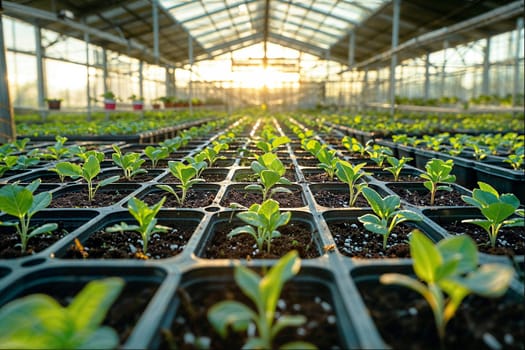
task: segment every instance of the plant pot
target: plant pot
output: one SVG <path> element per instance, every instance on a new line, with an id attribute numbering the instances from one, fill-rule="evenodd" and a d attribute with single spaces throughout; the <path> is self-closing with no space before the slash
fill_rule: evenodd
<path id="1" fill-rule="evenodd" d="M 514 193 L 519 199 L 521 203 L 525 202 L 525 172 L 522 170 L 512 170 L 488 164 L 484 164 L 479 162 L 474 162 L 474 168 L 476 172 L 476 180 L 491 184 L 499 193 Z"/>
<path id="2" fill-rule="evenodd" d="M 61 100 L 48 100 L 47 102 L 49 111 L 50 110 L 60 110 L 61 106 Z"/>
<path id="3" fill-rule="evenodd" d="M 153 299 L 167 273 L 161 269 L 141 266 L 130 268 L 119 266 L 73 266 L 63 265 L 50 268 L 36 269 L 25 275 L 11 275 L 8 281 L 3 281 L 3 287 L 0 291 L 0 306 L 10 301 L 30 294 L 41 293 L 48 295 L 57 300 L 63 305 L 67 305 L 74 296 L 89 282 L 101 278 L 118 276 L 125 280 L 125 287 L 115 302 L 110 308 L 103 324 L 114 328 L 118 333 L 121 345 L 128 344 L 129 348 L 145 348 L 145 344 L 137 340 L 144 337 L 148 332 L 147 328 L 151 326 L 152 315 L 147 315 L 147 309 L 151 313 L 151 306 L 159 306 L 158 301 Z"/>
<path id="4" fill-rule="evenodd" d="M 410 258 L 410 253 L 408 243 L 408 236 L 414 229 L 418 229 L 433 241 L 437 242 L 445 237 L 434 229 L 424 219 L 418 222 L 404 222 L 394 228 L 388 238 L 386 250 L 383 247 L 383 236 L 369 231 L 365 229 L 358 219 L 361 216 L 367 214 L 373 214 L 372 209 L 344 209 L 346 210 L 328 211 L 323 213 L 323 217 L 326 222 L 338 250 L 343 255 L 358 260 L 383 259 L 403 259 Z"/>
<path id="5" fill-rule="evenodd" d="M 140 101 L 133 101 L 132 104 L 133 110 L 143 110 L 144 104 L 144 102 Z"/>
<path id="6" fill-rule="evenodd" d="M 384 273 L 399 273 L 411 275 L 412 271 L 411 265 L 387 266 L 361 267 L 352 271 L 352 277 L 384 341 L 382 348 L 405 349 L 439 349 L 439 341 L 433 316 L 429 306 L 422 296 L 411 290 L 404 287 L 380 284 L 378 277 Z M 449 349 L 471 348 L 482 349 L 494 349 L 496 344 L 502 348 L 512 348 L 518 349 L 523 347 L 523 314 L 525 310 L 524 304 L 523 291 L 512 286 L 503 297 L 496 299 L 483 298 L 476 296 L 469 296 L 463 301 L 455 315 L 449 322 L 446 328 L 445 343 L 442 348 Z"/>
<path id="7" fill-rule="evenodd" d="M 160 201 L 162 197 L 166 197 L 163 207 L 166 208 L 205 208 L 213 204 L 218 191 L 220 190 L 220 185 L 204 183 L 192 186 L 192 188 L 188 190 L 186 198 L 181 207 L 176 198 L 170 193 L 159 188 L 154 185 L 150 185 L 136 195 L 137 198 L 141 199 L 149 205 L 152 205 Z M 181 195 L 181 190 L 174 184 L 169 185 L 176 191 L 179 196 Z"/>
<path id="8" fill-rule="evenodd" d="M 104 108 L 107 110 L 115 110 L 116 108 L 116 101 L 114 100 L 104 100 Z"/>
<path id="9" fill-rule="evenodd" d="M 92 202 L 90 203 L 87 196 L 87 184 L 76 184 L 63 187 L 53 193 L 53 199 L 50 205 L 50 208 L 75 208 L 104 207 L 116 205 L 120 202 L 127 202 L 126 198 L 134 191 L 141 187 L 140 185 L 127 183 L 129 184 L 111 184 L 97 190 Z"/>
<path id="10" fill-rule="evenodd" d="M 65 259 L 95 260 L 110 259 L 143 260 L 142 249 L 142 239 L 139 233 L 133 232 L 104 232 L 107 228 L 123 222 L 134 226 L 137 222 L 128 211 L 119 210 L 105 216 L 82 231 L 76 236 L 86 251 L 81 252 L 72 238 L 60 246 L 54 254 L 56 258 Z M 196 211 L 174 211 L 163 208 L 156 217 L 159 225 L 170 227 L 167 232 L 154 234 L 150 238 L 146 255 L 149 260 L 153 260 L 173 258 L 183 252 L 189 240 L 196 230 L 204 215 Z"/>
<path id="11" fill-rule="evenodd" d="M 391 191 L 400 196 L 402 203 L 414 206 L 421 207 L 441 206 L 452 207 L 461 206 L 459 207 L 468 206 L 461 198 L 462 195 L 471 195 L 471 192 L 465 188 L 456 184 L 451 184 L 452 191 L 438 190 L 435 195 L 435 200 L 433 206 L 430 202 L 430 191 L 420 182 L 392 182 L 390 183 L 386 183 L 386 187 Z"/>
<path id="12" fill-rule="evenodd" d="M 235 228 L 246 224 L 234 215 L 239 212 L 223 212 L 214 214 L 207 226 L 195 249 L 195 255 L 201 258 L 212 259 L 243 259 L 248 257 L 251 259 L 277 259 L 283 256 L 288 252 L 292 250 L 297 250 L 301 258 L 305 259 L 320 257 L 322 250 L 321 239 L 310 214 L 298 211 L 291 211 L 292 217 L 289 223 L 277 229 L 281 234 L 281 238 L 272 239 L 271 252 L 264 251 L 260 252 L 254 247 L 255 241 L 252 236 L 245 234 L 241 234 L 231 239 L 227 238 L 227 234 Z"/>
<path id="13" fill-rule="evenodd" d="M 152 108 L 155 110 L 159 110 L 161 106 L 159 103 L 154 103 L 153 105 L 152 103 Z"/>
<path id="14" fill-rule="evenodd" d="M 260 191 L 244 190 L 245 184 L 234 184 L 227 187 L 220 203 L 223 207 L 229 207 L 231 203 L 237 203 L 248 207 L 254 203 L 262 203 L 262 195 Z M 283 187 L 289 189 L 292 193 L 276 193 L 270 197 L 280 203 L 281 208 L 298 208 L 306 205 L 306 201 L 302 192 L 302 188 L 297 185 L 279 185 L 279 187 Z"/>
<path id="15" fill-rule="evenodd" d="M 319 207 L 318 210 L 322 211 L 328 208 L 349 208 L 349 189 L 347 184 L 341 183 L 324 183 L 322 184 L 310 184 L 308 187 L 313 195 L 316 203 Z M 368 203 L 361 193 L 355 203 L 354 207 L 369 207 Z"/>

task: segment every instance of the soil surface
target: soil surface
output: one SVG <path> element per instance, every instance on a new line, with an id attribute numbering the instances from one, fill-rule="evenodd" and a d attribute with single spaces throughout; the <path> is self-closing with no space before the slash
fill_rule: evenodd
<path id="1" fill-rule="evenodd" d="M 240 182 L 257 182 L 257 181 L 259 177 L 254 173 L 251 170 L 247 170 L 247 172 L 244 171 L 240 172 L 236 172 L 233 178 L 233 181 Z M 286 171 L 284 175 L 285 178 L 292 182 L 296 182 L 297 180 L 296 174 L 294 169 L 288 168 L 290 169 L 286 169 Z"/>
<path id="2" fill-rule="evenodd" d="M 88 208 L 109 206 L 115 204 L 133 191 L 130 190 L 124 190 L 104 191 L 99 189 L 96 193 L 92 202 L 89 202 L 88 197 L 88 193 L 87 188 L 82 190 L 73 192 L 66 192 L 60 195 L 54 195 L 49 208 Z"/>
<path id="3" fill-rule="evenodd" d="M 207 318 L 207 313 L 209 308 L 219 302 L 227 300 L 235 300 L 239 301 L 255 310 L 253 303 L 243 295 L 241 291 L 233 284 L 223 284 L 217 285 L 212 290 L 209 283 L 205 284 L 201 283 L 196 285 L 189 289 L 179 289 L 178 294 L 183 301 L 169 329 L 161 329 L 162 339 L 159 349 L 168 349 L 173 348 L 185 350 L 198 349 L 195 343 L 195 338 L 210 344 L 209 348 L 216 350 L 230 350 L 241 349 L 247 340 L 247 332 L 234 332 L 230 330 L 226 339 L 224 339 L 214 331 Z M 311 285 L 304 291 L 293 284 L 288 283 L 284 287 L 277 308 L 277 315 L 304 315 L 308 321 L 301 327 L 287 327 L 279 333 L 274 342 L 276 349 L 287 342 L 296 341 L 305 341 L 313 343 L 319 349 L 343 349 L 338 331 L 336 313 L 328 293 L 323 286 Z"/>
<path id="4" fill-rule="evenodd" d="M 397 258 L 410 258 L 410 252 L 408 242 L 408 236 L 415 227 L 402 223 L 395 227 L 389 236 L 386 249 L 383 249 L 383 236 L 366 230 L 360 222 L 352 222 L 348 220 L 335 221 L 328 222 L 328 226 L 336 244 L 340 252 L 348 257 L 366 259 Z"/>
<path id="5" fill-rule="evenodd" d="M 258 250 L 255 240 L 250 234 L 240 234 L 230 239 L 226 236 L 235 228 L 245 225 L 242 221 L 236 224 L 225 222 L 216 224 L 213 237 L 206 247 L 203 257 L 211 259 L 243 259 L 247 258 L 260 259 L 277 259 L 283 256 L 291 250 L 297 250 L 301 258 L 314 258 L 320 256 L 314 238 L 314 234 L 306 223 L 298 222 L 291 222 L 277 229 L 281 233 L 281 237 L 272 240 L 270 253 L 266 252 L 266 248 L 262 251 Z"/>
<path id="6" fill-rule="evenodd" d="M 424 182 L 425 180 L 417 175 L 411 174 L 403 174 L 401 173 L 398 178 L 398 182 Z M 394 176 L 390 173 L 372 173 L 371 176 L 380 181 L 387 182 L 394 182 Z"/>
<path id="7" fill-rule="evenodd" d="M 323 183 L 327 182 L 336 183 L 342 183 L 334 173 L 334 175 L 332 179 L 330 179 L 329 175 L 325 172 L 323 171 L 319 172 L 315 171 L 311 172 L 307 172 L 303 170 L 303 173 L 306 181 L 311 182 L 319 182 Z"/>
<path id="8" fill-rule="evenodd" d="M 431 198 L 430 191 L 423 189 L 408 189 L 402 184 L 390 184 L 387 186 L 404 200 L 412 205 L 421 206 L 431 206 L 430 200 Z M 456 189 L 451 191 L 445 191 L 441 190 L 436 192 L 433 206 L 469 206 L 461 199 L 461 195 Z"/>
<path id="9" fill-rule="evenodd" d="M 140 234 L 136 232 L 114 232 L 110 233 L 103 231 L 98 231 L 93 234 L 82 244 L 84 251 L 81 251 L 76 245 L 72 244 L 62 258 L 69 259 L 144 259 L 142 252 L 142 238 Z M 168 232 L 153 234 L 150 238 L 146 255 L 150 259 L 161 259 L 175 256 L 183 250 L 187 242 L 193 233 L 197 225 L 191 222 L 178 221 L 176 226 L 172 225 Z"/>
<path id="10" fill-rule="evenodd" d="M 202 190 L 196 190 L 190 189 L 187 193 L 186 198 L 182 206 L 178 203 L 175 197 L 170 193 L 163 191 L 158 191 L 152 192 L 141 198 L 144 202 L 151 206 L 159 202 L 163 198 L 161 197 L 166 197 L 166 200 L 163 205 L 163 208 L 183 207 L 186 208 L 201 208 L 206 207 L 212 204 L 217 192 L 216 191 Z M 177 193 L 180 197 L 181 191 L 177 191 Z"/>
<path id="11" fill-rule="evenodd" d="M 455 235 L 466 234 L 473 238 L 477 244 L 480 252 L 496 255 L 506 255 L 510 256 L 521 255 L 525 255 L 525 231 L 523 227 L 507 228 L 501 228 L 498 234 L 495 248 L 491 247 L 488 233 L 482 228 L 476 225 L 467 223 L 462 223 L 459 221 L 455 221 L 450 223 L 440 223 L 440 225 L 450 233 Z"/>
<path id="12" fill-rule="evenodd" d="M 464 299 L 455 316 L 449 322 L 446 329 L 446 337 L 443 349 L 523 349 L 525 342 L 525 322 L 523 316 L 525 309 L 523 298 L 519 299 L 506 296 L 496 299 L 483 298 L 471 295 Z M 406 288 L 367 283 L 357 283 L 358 287 L 367 307 L 385 342 L 395 349 L 440 349 L 439 341 L 432 312 L 425 300 L 418 294 Z"/>
<path id="13" fill-rule="evenodd" d="M 262 194 L 256 192 L 239 189 L 232 189 L 227 192 L 221 202 L 221 206 L 228 207 L 232 203 L 237 203 L 242 205 L 248 207 L 254 203 L 262 203 Z M 292 190 L 292 194 L 286 193 L 275 193 L 271 198 L 277 201 L 281 208 L 301 207 L 306 205 L 302 197 L 302 190 Z"/>
<path id="14" fill-rule="evenodd" d="M 67 227 L 59 220 L 50 220 L 49 223 L 57 223 L 58 229 L 49 234 L 44 234 L 38 235 L 29 239 L 28 242 L 26 251 L 22 254 L 20 246 L 16 246 L 20 243 L 20 238 L 13 228 L 0 226 L 0 259 L 6 259 L 23 257 L 32 255 L 46 249 L 53 244 L 76 228 Z"/>
<path id="15" fill-rule="evenodd" d="M 303 158 L 297 158 L 297 163 L 300 165 L 298 166 L 309 167 L 315 167 L 320 163 L 318 159 L 314 157 L 307 157 Z"/>
<path id="16" fill-rule="evenodd" d="M 225 170 L 227 171 L 218 173 L 212 172 L 206 172 L 206 170 L 204 170 L 201 174 L 200 178 L 204 179 L 207 182 L 220 182 L 226 179 L 226 177 L 228 173 L 228 169 Z M 179 180 L 171 174 L 170 174 L 165 177 L 161 179 L 161 182 L 166 183 L 180 183 L 180 180 Z"/>
<path id="17" fill-rule="evenodd" d="M 125 178 L 122 174 L 114 174 L 110 176 L 116 175 L 120 175 L 120 179 L 114 183 L 140 183 L 149 182 L 151 181 L 161 173 L 157 172 L 150 172 L 148 173 L 138 174 L 134 176 L 129 180 Z"/>
<path id="18" fill-rule="evenodd" d="M 349 193 L 347 192 L 336 191 L 326 190 L 313 191 L 313 195 L 317 203 L 318 204 L 325 207 L 336 208 L 349 208 Z M 365 198 L 360 194 L 355 203 L 354 207 L 369 207 L 369 205 Z"/>

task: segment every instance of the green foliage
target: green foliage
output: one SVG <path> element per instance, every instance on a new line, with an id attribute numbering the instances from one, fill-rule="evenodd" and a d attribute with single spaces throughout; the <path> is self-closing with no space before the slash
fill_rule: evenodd
<path id="1" fill-rule="evenodd" d="M 501 228 L 506 226 L 509 227 L 523 227 L 525 219 L 521 218 L 508 219 L 511 215 L 516 214 L 523 216 L 523 210 L 519 208 L 520 204 L 519 200 L 515 195 L 510 193 L 501 195 L 491 186 L 483 182 L 478 182 L 479 188 L 474 189 L 471 196 L 462 195 L 463 201 L 478 208 L 486 219 L 468 219 L 462 220 L 462 222 L 475 224 L 483 228 L 489 235 L 491 247 L 495 247 L 498 233 Z"/>
<path id="2" fill-rule="evenodd" d="M 149 145 L 144 149 L 144 153 L 150 160 L 153 168 L 154 167 L 155 168 L 160 160 L 168 158 L 170 153 L 168 148 L 162 146 L 156 147 Z"/>
<path id="3" fill-rule="evenodd" d="M 65 158 L 70 158 L 82 151 L 82 148 L 77 145 L 67 146 L 65 144 L 67 140 L 67 137 L 63 137 L 58 135 L 55 137 L 56 141 L 53 145 L 46 148 L 47 152 L 43 154 L 44 157 L 55 160 L 59 160 Z"/>
<path id="4" fill-rule="evenodd" d="M 194 157 L 190 156 L 185 157 L 184 160 L 189 164 L 194 167 L 197 171 L 196 177 L 200 177 L 202 173 L 202 171 L 208 167 L 208 165 L 205 160 L 206 160 L 206 154 L 205 154 L 201 152 L 201 153 L 196 154 Z"/>
<path id="5" fill-rule="evenodd" d="M 339 159 L 336 155 L 336 150 L 329 150 L 325 147 L 323 147 L 317 152 L 316 156 L 319 161 L 318 167 L 324 170 L 328 175 L 331 182 L 333 179 L 336 168 L 336 165 Z"/>
<path id="6" fill-rule="evenodd" d="M 410 157 L 403 157 L 400 159 L 396 158 L 392 156 L 388 156 L 386 159 L 387 161 L 390 165 L 390 167 L 385 167 L 385 170 L 390 172 L 394 177 L 394 181 L 398 181 L 399 176 L 401 171 L 408 162 L 412 160 L 412 158 Z"/>
<path id="7" fill-rule="evenodd" d="M 145 160 L 141 158 L 141 154 L 134 152 L 129 152 L 123 155 L 119 146 L 114 144 L 112 146 L 115 152 L 112 155 L 113 162 L 122 169 L 124 173 L 124 177 L 129 181 L 136 175 L 140 174 L 147 173 L 147 170 L 142 168 L 141 167 Z"/>
<path id="8" fill-rule="evenodd" d="M 275 152 L 279 146 L 284 145 L 290 142 L 289 138 L 285 136 L 279 136 L 275 134 L 275 129 L 268 124 L 263 130 L 260 135 L 262 140 L 261 140 L 256 143 L 256 147 L 265 153 Z"/>
<path id="9" fill-rule="evenodd" d="M 237 214 L 236 216 L 248 225 L 239 227 L 231 231 L 228 235 L 229 239 L 239 234 L 244 233 L 251 235 L 256 241 L 259 251 L 263 251 L 265 244 L 268 252 L 270 252 L 271 248 L 271 242 L 273 238 L 280 237 L 280 232 L 276 229 L 287 224 L 291 218 L 291 213 L 289 212 L 280 213 L 279 203 L 274 200 L 269 199 L 260 204 L 252 204 L 248 210 Z"/>
<path id="10" fill-rule="evenodd" d="M 56 164 L 55 171 L 62 176 L 68 176 L 74 179 L 81 178 L 86 181 L 88 188 L 88 201 L 92 201 L 98 189 L 105 186 L 118 181 L 120 177 L 117 175 L 107 178 L 95 184 L 93 182 L 94 178 L 101 172 L 100 163 L 104 157 L 103 153 L 97 151 L 89 153 L 83 164 L 79 165 L 71 162 L 60 162 Z"/>
<path id="11" fill-rule="evenodd" d="M 14 226 L 20 238 L 21 251 L 25 253 L 29 239 L 38 235 L 49 233 L 57 229 L 58 225 L 55 223 L 47 223 L 38 227 L 30 227 L 31 219 L 36 213 L 45 208 L 51 203 L 52 197 L 51 193 L 47 192 L 42 192 L 35 195 L 34 193 L 40 185 L 41 180 L 37 179 L 25 187 L 15 184 L 7 184 L 0 188 L 0 210 L 12 216 L 16 217 L 19 221 L 0 221 L 0 226 Z"/>
<path id="12" fill-rule="evenodd" d="M 472 293 L 487 297 L 499 297 L 505 293 L 511 282 L 514 273 L 512 267 L 501 264 L 490 264 L 478 265 L 478 254 L 475 242 L 467 235 L 456 236 L 445 239 L 434 245 L 430 239 L 417 230 L 412 232 L 409 243 L 413 263 L 413 267 L 418 279 L 413 278 L 406 275 L 394 273 L 385 274 L 380 277 L 381 284 L 395 284 L 407 287 L 421 294 L 429 304 L 433 312 L 439 338 L 443 341 L 445 334 L 445 329 L 448 322 L 455 314 L 464 298 Z M 445 300 L 444 292 L 449 297 Z"/>
<path id="13" fill-rule="evenodd" d="M 360 143 L 355 137 L 345 136 L 344 136 L 341 141 L 343 146 L 348 150 L 353 153 L 358 153 L 362 158 L 365 155 L 367 148 Z"/>
<path id="14" fill-rule="evenodd" d="M 364 182 L 358 183 L 358 181 L 366 174 L 361 170 L 367 163 L 362 163 L 354 165 L 344 160 L 339 160 L 336 165 L 336 174 L 339 179 L 344 183 L 348 184 L 349 190 L 349 205 L 350 207 L 354 206 L 360 193 L 361 193 L 363 188 L 368 185 Z"/>
<path id="15" fill-rule="evenodd" d="M 503 161 L 509 164 L 514 170 L 518 170 L 522 168 L 524 163 L 524 152 L 525 148 L 522 146 L 517 149 L 516 150 L 514 154 L 509 154 Z"/>
<path id="16" fill-rule="evenodd" d="M 368 154 L 370 159 L 374 161 L 377 165 L 379 167 L 383 167 L 383 163 L 385 159 L 393 154 L 391 149 L 389 147 L 377 145 L 376 144 L 372 145 L 373 144 L 369 141 L 367 144 L 366 151 Z"/>
<path id="17" fill-rule="evenodd" d="M 115 277 L 89 282 L 74 298 L 67 307 L 61 306 L 57 301 L 45 294 L 35 294 L 17 299 L 7 304 L 0 309 L 0 347 L 12 349 L 112 349 L 117 347 L 119 343 L 119 336 L 112 328 L 101 325 L 109 309 L 121 292 L 124 286 L 124 280 Z"/>
<path id="18" fill-rule="evenodd" d="M 180 148 L 186 145 L 190 138 L 189 136 L 178 136 L 171 138 L 163 141 L 159 143 L 159 146 L 164 147 L 168 149 L 169 153 L 172 153 L 176 151 Z"/>
<path id="19" fill-rule="evenodd" d="M 422 217 L 414 211 L 408 210 L 398 210 L 400 206 L 400 198 L 396 195 L 390 195 L 383 198 L 374 190 L 366 186 L 362 191 L 364 196 L 370 205 L 376 215 L 370 214 L 366 214 L 359 217 L 358 220 L 363 223 L 365 228 L 371 232 L 379 234 L 383 236 L 383 249 L 386 249 L 388 237 L 393 229 L 399 224 L 406 221 L 421 221 Z"/>
<path id="20" fill-rule="evenodd" d="M 237 284 L 245 295 L 255 304 L 256 310 L 237 301 L 222 301 L 211 307 L 208 312 L 208 320 L 215 330 L 225 339 L 230 326 L 236 332 L 246 331 L 250 323 L 255 323 L 258 335 L 250 337 L 242 349 L 274 349 L 273 340 L 285 327 L 298 327 L 306 323 L 306 318 L 301 315 L 282 315 L 275 321 L 276 307 L 284 284 L 300 271 L 300 260 L 294 250 L 284 256 L 270 269 L 266 275 L 262 278 L 249 269 L 241 265 L 236 266 L 234 277 Z M 292 342 L 283 345 L 281 349 L 315 349 L 315 345 L 304 342 Z"/>
<path id="21" fill-rule="evenodd" d="M 456 177 L 457 176 L 449 174 L 452 170 L 454 164 L 452 159 L 450 159 L 445 161 L 440 159 L 433 158 L 427 162 L 425 166 L 426 172 L 420 175 L 420 177 L 427 180 L 424 182 L 424 186 L 430 191 L 431 196 L 430 205 L 434 205 L 435 199 L 435 195 L 438 190 L 452 191 L 452 187 L 449 184 L 455 183 Z M 446 185 L 439 185 L 444 184 Z"/>
<path id="22" fill-rule="evenodd" d="M 272 195 L 279 192 L 284 193 L 292 193 L 289 189 L 282 187 L 274 187 L 275 185 L 280 184 L 289 185 L 290 181 L 282 176 L 285 174 L 286 170 L 283 164 L 275 154 L 271 153 L 265 153 L 257 158 L 257 160 L 251 163 L 251 168 L 254 173 L 258 175 L 260 184 L 255 184 L 247 185 L 244 189 L 259 191 L 263 194 L 263 201 L 272 197 Z"/>
<path id="23" fill-rule="evenodd" d="M 211 145 L 206 148 L 201 152 L 204 156 L 205 158 L 208 162 L 208 166 L 211 167 L 213 166 L 215 162 L 219 159 L 225 159 L 225 157 L 223 156 L 219 156 L 219 154 L 222 150 L 226 150 L 229 148 L 228 144 L 216 142 L 216 141 Z"/>
<path id="24" fill-rule="evenodd" d="M 157 185 L 157 187 L 170 193 L 175 196 L 175 197 L 180 207 L 185 203 L 188 190 L 195 184 L 205 180 L 196 177 L 197 173 L 197 169 L 191 165 L 185 165 L 183 162 L 169 161 L 168 164 L 169 169 L 172 175 L 181 182 L 176 186 L 182 190 L 180 197 L 176 192 L 171 186 L 167 185 Z"/>
<path id="25" fill-rule="evenodd" d="M 165 226 L 157 225 L 158 220 L 155 218 L 167 198 L 165 196 L 156 204 L 150 207 L 146 203 L 135 197 L 132 197 L 128 202 L 128 210 L 138 223 L 138 225 L 129 225 L 124 222 L 117 224 L 106 229 L 107 232 L 116 232 L 135 231 L 141 234 L 143 242 L 143 251 L 145 255 L 147 253 L 148 243 L 152 234 L 161 232 L 165 232 L 170 228 Z"/>

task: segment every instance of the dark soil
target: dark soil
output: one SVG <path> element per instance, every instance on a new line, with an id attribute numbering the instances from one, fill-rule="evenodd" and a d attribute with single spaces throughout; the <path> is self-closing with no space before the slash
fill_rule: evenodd
<path id="1" fill-rule="evenodd" d="M 227 192 L 221 202 L 221 206 L 228 207 L 232 203 L 237 203 L 242 205 L 248 207 L 254 203 L 262 203 L 262 194 L 256 192 L 239 189 L 232 189 Z M 305 206 L 301 190 L 292 190 L 292 194 L 286 193 L 276 193 L 271 197 L 278 202 L 281 208 L 285 208 L 300 207 Z"/>
<path id="2" fill-rule="evenodd" d="M 89 203 L 87 188 L 80 191 L 71 192 L 67 192 L 60 195 L 54 195 L 49 208 L 88 208 L 109 206 L 114 204 L 126 197 L 126 196 L 132 192 L 131 190 L 124 190 L 108 191 L 98 190 L 95 195 L 93 201 Z"/>
<path id="3" fill-rule="evenodd" d="M 425 180 L 414 174 L 400 174 L 398 178 L 398 182 L 424 182 Z M 380 181 L 387 182 L 394 182 L 394 176 L 390 173 L 372 173 L 371 175 L 376 179 Z"/>
<path id="4" fill-rule="evenodd" d="M 149 205 L 153 205 L 159 202 L 163 198 L 161 197 L 166 197 L 166 201 L 163 205 L 163 208 L 177 207 L 192 208 L 201 208 L 206 207 L 212 204 L 217 192 L 216 191 L 202 190 L 196 190 L 190 189 L 187 193 L 186 198 L 182 206 L 179 205 L 175 197 L 171 194 L 167 192 L 163 191 L 158 191 L 152 192 L 143 197 L 142 200 Z M 177 193 L 180 197 L 181 191 L 177 191 Z"/>
<path id="5" fill-rule="evenodd" d="M 525 336 L 525 322 L 523 316 L 525 312 L 525 305 L 522 298 L 506 296 L 496 299 L 483 298 L 471 295 L 464 300 L 456 314 L 449 322 L 446 329 L 445 343 L 442 349 L 523 349 Z M 358 283 L 358 287 L 371 316 L 376 324 L 384 341 L 394 349 L 440 349 L 440 345 L 432 312 L 425 300 L 418 294 L 406 288 L 367 283 Z M 494 342 L 496 346 L 488 346 Z"/>
<path id="6" fill-rule="evenodd" d="M 171 161 L 181 161 L 182 159 L 182 157 L 178 158 L 167 158 L 159 160 L 158 161 L 155 167 L 153 167 L 151 160 L 147 159 L 146 162 L 143 163 L 143 167 L 146 169 L 168 169 L 168 162 Z"/>
<path id="7" fill-rule="evenodd" d="M 387 186 L 404 200 L 412 205 L 421 206 L 431 206 L 430 199 L 431 198 L 430 191 L 421 189 L 411 189 L 407 188 L 402 184 L 390 184 Z M 452 191 L 436 191 L 435 200 L 433 206 L 468 206 L 461 198 L 461 194 L 457 191 L 453 189 Z"/>
<path id="8" fill-rule="evenodd" d="M 324 190 L 314 191 L 313 194 L 315 199 L 318 204 L 325 207 L 336 208 L 349 208 L 349 193 L 347 192 L 336 191 Z M 369 207 L 369 205 L 365 198 L 360 194 L 355 203 L 354 207 Z"/>
<path id="9" fill-rule="evenodd" d="M 247 172 L 241 171 L 243 172 L 237 172 L 234 176 L 233 181 L 240 182 L 257 182 L 258 178 L 258 176 L 250 170 L 247 170 Z M 286 169 L 286 171 L 284 175 L 285 178 L 292 182 L 296 182 L 297 180 L 296 174 L 294 169 Z"/>
<path id="10" fill-rule="evenodd" d="M 142 238 L 140 234 L 136 232 L 126 232 L 122 233 L 118 232 L 109 233 L 104 231 L 98 231 L 91 235 L 86 241 L 82 243 L 87 259 L 143 259 L 142 248 Z M 181 253 L 196 227 L 196 223 L 190 223 L 178 221 L 175 227 L 171 225 L 171 230 L 165 233 L 156 233 L 151 236 L 148 245 L 148 250 L 146 256 L 151 259 L 161 259 L 173 257 Z M 84 255 L 73 243 L 68 249 L 63 258 L 68 259 L 84 259 Z"/>
<path id="11" fill-rule="evenodd" d="M 244 296 L 240 290 L 233 284 L 222 284 L 211 287 L 212 283 L 200 283 L 187 290 L 179 289 L 178 294 L 182 301 L 170 329 L 162 329 L 162 342 L 159 348 L 164 349 L 174 348 L 183 350 L 198 349 L 197 345 L 187 340 L 194 339 L 200 339 L 210 343 L 209 349 L 220 350 L 228 350 L 241 349 L 247 340 L 246 332 L 234 332 L 230 330 L 228 338 L 224 339 L 214 331 L 207 318 L 207 313 L 209 308 L 219 302 L 227 300 L 236 300 L 256 310 L 252 302 Z M 284 286 L 278 306 L 276 316 L 281 315 L 304 315 L 308 320 L 302 327 L 288 327 L 281 331 L 274 341 L 275 349 L 290 341 L 306 341 L 315 344 L 318 349 L 343 349 L 338 331 L 336 313 L 329 295 L 323 286 L 313 285 L 303 292 L 304 287 L 289 283 Z"/>
<path id="12" fill-rule="evenodd" d="M 307 167 L 315 167 L 320 163 L 318 159 L 314 157 L 306 157 L 304 158 L 297 158 L 297 162 L 300 166 Z"/>
<path id="13" fill-rule="evenodd" d="M 117 175 L 121 176 L 119 180 L 115 182 L 118 183 L 142 183 L 152 181 L 155 177 L 159 176 L 160 173 L 156 172 L 155 173 L 151 172 L 152 173 L 148 173 L 138 174 L 134 176 L 129 180 L 125 178 L 121 173 Z"/>
<path id="14" fill-rule="evenodd" d="M 228 173 L 228 171 L 227 171 L 220 173 L 210 172 L 206 172 L 206 170 L 204 170 L 201 174 L 200 178 L 204 179 L 207 182 L 220 182 L 226 179 L 226 177 Z M 180 183 L 180 180 L 175 177 L 171 174 L 170 174 L 165 177 L 161 179 L 161 182 L 166 183 Z"/>
<path id="15" fill-rule="evenodd" d="M 408 242 L 408 234 L 415 228 L 409 225 L 401 224 L 396 226 L 389 236 L 386 249 L 383 249 L 383 236 L 366 230 L 360 222 L 352 222 L 348 220 L 336 221 L 328 222 L 328 226 L 336 244 L 341 253 L 349 257 L 367 259 L 396 258 L 410 258 L 410 252 Z"/>
<path id="16" fill-rule="evenodd" d="M 206 247 L 203 257 L 213 259 L 242 259 L 246 258 L 261 259 L 277 259 L 283 256 L 291 250 L 297 250 L 301 258 L 314 258 L 320 256 L 313 238 L 313 234 L 309 226 L 304 223 L 298 222 L 291 222 L 284 226 L 277 228 L 282 237 L 272 239 L 271 252 L 262 251 L 258 251 L 255 240 L 250 234 L 240 234 L 230 239 L 226 236 L 235 228 L 246 224 L 240 222 L 236 224 L 225 222 L 216 224 L 213 237 Z"/>
<path id="17" fill-rule="evenodd" d="M 439 224 L 450 233 L 455 235 L 466 234 L 473 238 L 477 243 L 479 251 L 487 254 L 512 256 L 519 255 L 525 255 L 525 227 L 505 228 L 500 229 L 496 241 L 496 247 L 491 247 L 488 233 L 482 228 L 476 225 L 467 223 L 462 223 L 459 221 L 455 221 L 450 223 L 441 223 Z"/>
<path id="18" fill-rule="evenodd" d="M 158 288 L 158 285 L 150 282 L 127 282 L 120 295 L 115 302 L 110 308 L 103 322 L 103 326 L 108 326 L 116 330 L 122 345 L 132 332 L 135 325 Z M 27 290 L 20 297 L 31 294 L 38 293 L 43 293 L 49 295 L 55 299 L 63 306 L 69 305 L 74 297 L 84 286 L 80 283 L 72 283 L 54 282 L 45 285 L 41 285 Z"/>
<path id="19" fill-rule="evenodd" d="M 319 172 L 315 171 L 305 172 L 303 169 L 303 173 L 306 181 L 311 182 L 318 182 L 325 183 L 323 182 L 342 183 L 334 173 L 332 180 L 326 172 L 322 171 Z"/>
<path id="20" fill-rule="evenodd" d="M 58 229 L 49 234 L 38 235 L 29 239 L 26 250 L 23 254 L 21 251 L 20 246 L 15 246 L 21 242 L 20 241 L 19 235 L 15 232 L 13 228 L 0 226 L 0 259 L 5 259 L 16 258 L 33 255 L 47 248 L 69 233 L 62 222 L 59 220 L 50 220 L 49 223 L 53 222 L 58 224 Z"/>

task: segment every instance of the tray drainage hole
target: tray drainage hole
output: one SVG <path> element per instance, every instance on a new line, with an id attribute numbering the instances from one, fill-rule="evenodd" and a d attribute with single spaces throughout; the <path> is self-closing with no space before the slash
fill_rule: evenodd
<path id="1" fill-rule="evenodd" d="M 216 206 L 209 206 L 211 207 L 207 207 L 206 206 L 205 211 L 210 212 L 216 212 L 220 210 L 220 208 Z"/>
<path id="2" fill-rule="evenodd" d="M 35 266 L 41 264 L 45 262 L 45 259 L 43 258 L 36 258 L 38 259 L 34 259 L 24 262 L 22 265 L 22 267 L 28 267 Z"/>

